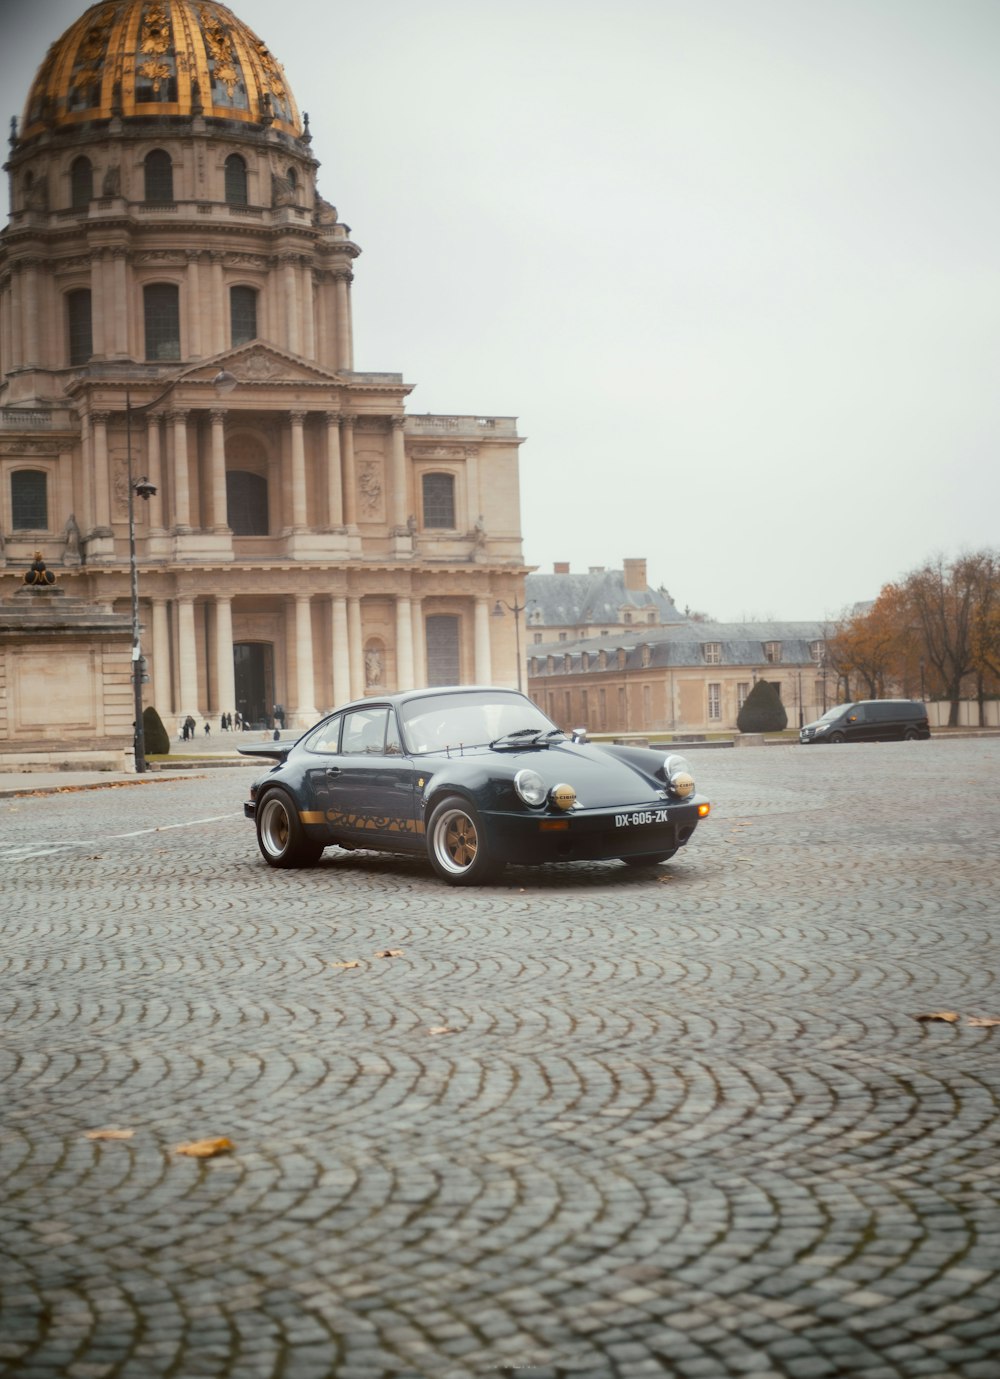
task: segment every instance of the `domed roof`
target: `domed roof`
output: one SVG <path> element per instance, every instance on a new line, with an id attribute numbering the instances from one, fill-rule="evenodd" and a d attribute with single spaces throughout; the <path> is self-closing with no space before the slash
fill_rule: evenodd
<path id="1" fill-rule="evenodd" d="M 115 115 L 144 118 L 199 115 L 254 123 L 270 123 L 296 137 L 302 134 L 297 108 L 282 69 L 262 41 L 226 7 L 213 0 L 103 0 L 93 5 L 52 45 L 35 78 L 26 104 L 21 138 L 30 138 L 46 129 L 66 128 Z"/>

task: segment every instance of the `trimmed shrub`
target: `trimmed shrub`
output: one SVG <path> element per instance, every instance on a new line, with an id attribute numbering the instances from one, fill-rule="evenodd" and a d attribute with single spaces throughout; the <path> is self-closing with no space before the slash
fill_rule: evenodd
<path id="1" fill-rule="evenodd" d="M 147 706 L 143 711 L 143 728 L 145 748 L 146 753 L 150 755 L 168 755 L 170 751 L 170 738 L 155 707 Z"/>
<path id="2" fill-rule="evenodd" d="M 780 732 L 787 727 L 787 714 L 778 692 L 770 682 L 761 679 L 754 685 L 739 712 L 737 720 L 737 727 L 741 733 L 752 733 Z"/>

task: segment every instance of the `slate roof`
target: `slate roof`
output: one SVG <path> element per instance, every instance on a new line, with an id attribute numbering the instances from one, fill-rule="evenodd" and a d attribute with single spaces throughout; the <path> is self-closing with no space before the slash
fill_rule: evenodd
<path id="1" fill-rule="evenodd" d="M 807 665 L 812 662 L 810 644 L 831 637 L 834 628 L 827 622 L 787 622 L 769 621 L 745 623 L 688 622 L 680 626 L 661 628 L 623 627 L 605 637 L 594 637 L 533 645 L 528 648 L 529 674 L 533 676 L 566 674 L 565 657 L 570 656 L 570 673 L 581 673 L 583 653 L 589 654 L 588 673 L 598 671 L 597 660 L 602 649 L 608 656 L 607 673 L 618 670 L 617 651 L 625 649 L 627 670 L 643 668 L 643 647 L 649 647 L 648 667 L 713 669 L 729 666 L 772 668 L 777 678 L 782 665 Z M 766 642 L 781 642 L 781 662 L 768 663 L 763 650 Z M 719 643 L 721 661 L 706 662 L 704 648 L 706 643 Z M 545 668 L 546 657 L 554 656 L 554 669 L 550 671 Z"/>
<path id="2" fill-rule="evenodd" d="M 526 616 L 528 627 L 621 624 L 621 609 L 636 609 L 643 621 L 649 611 L 655 611 L 657 623 L 681 623 L 685 620 L 667 593 L 647 587 L 640 591 L 626 589 L 624 570 L 602 570 L 582 574 L 532 573 L 525 578 Z"/>

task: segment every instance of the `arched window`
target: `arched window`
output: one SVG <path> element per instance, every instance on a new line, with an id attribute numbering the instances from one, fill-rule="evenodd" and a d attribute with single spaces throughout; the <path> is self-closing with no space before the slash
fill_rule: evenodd
<path id="1" fill-rule="evenodd" d="M 247 167 L 245 160 L 239 154 L 232 154 L 225 160 L 225 201 L 231 205 L 246 206 L 248 202 Z"/>
<path id="2" fill-rule="evenodd" d="M 429 473 L 422 476 L 423 516 L 423 524 L 425 528 L 434 528 L 455 529 L 455 512 L 454 479 L 453 475 L 444 473 Z"/>
<path id="3" fill-rule="evenodd" d="M 42 470 L 16 470 L 11 476 L 12 525 L 15 530 L 48 530 L 47 494 L 47 474 Z"/>
<path id="4" fill-rule="evenodd" d="M 172 161 L 169 154 L 164 150 L 156 149 L 147 154 L 144 161 L 144 200 L 148 203 L 157 203 L 172 202 L 174 198 L 173 183 Z"/>
<path id="5" fill-rule="evenodd" d="M 257 290 L 244 286 L 235 286 L 230 288 L 231 343 L 234 347 L 257 338 Z"/>
<path id="6" fill-rule="evenodd" d="M 146 360 L 180 360 L 179 292 L 176 285 L 167 283 L 147 284 L 143 291 Z"/>
<path id="7" fill-rule="evenodd" d="M 294 165 L 289 165 L 286 171 L 286 179 L 294 192 L 298 186 L 298 176 L 297 171 Z"/>
<path id="8" fill-rule="evenodd" d="M 267 536 L 269 531 L 268 508 L 268 485 L 265 477 L 247 471 L 231 470 L 226 473 L 227 499 L 227 522 L 235 536 Z"/>
<path id="9" fill-rule="evenodd" d="M 71 207 L 75 209 L 86 209 L 93 195 L 93 170 L 89 159 L 82 156 L 73 161 L 70 171 Z"/>
<path id="10" fill-rule="evenodd" d="M 67 306 L 68 345 L 69 364 L 73 366 L 85 364 L 92 356 L 92 324 L 91 293 L 89 289 L 78 289 L 68 293 L 66 298 Z"/>

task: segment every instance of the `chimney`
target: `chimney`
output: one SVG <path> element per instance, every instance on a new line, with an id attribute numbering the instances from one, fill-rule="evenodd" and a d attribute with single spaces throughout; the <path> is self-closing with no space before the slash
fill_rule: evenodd
<path id="1" fill-rule="evenodd" d="M 634 592 L 645 592 L 647 585 L 646 558 L 623 559 L 624 575 L 624 583 L 626 590 Z"/>
<path id="2" fill-rule="evenodd" d="M 564 574 L 568 575 L 570 572 L 570 562 L 555 562 L 553 566 L 553 574 Z"/>

